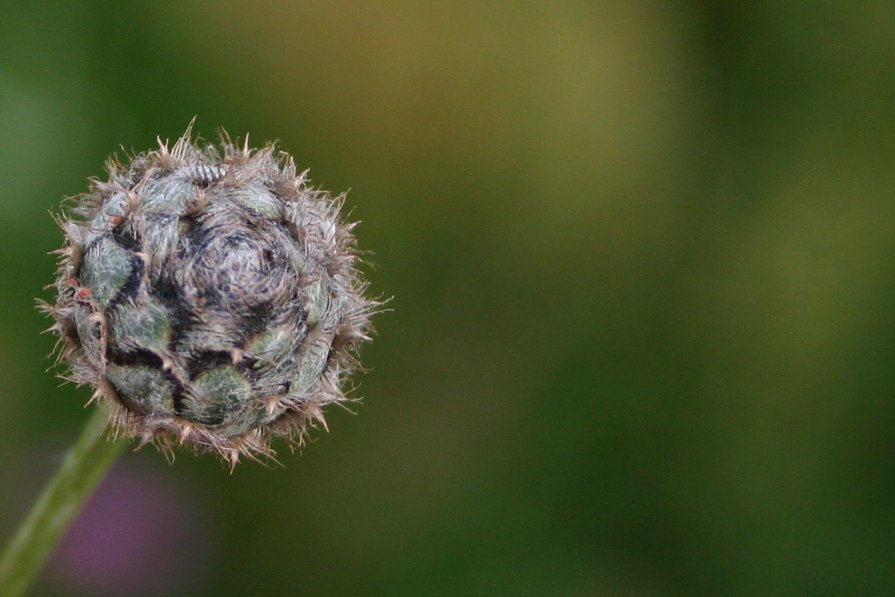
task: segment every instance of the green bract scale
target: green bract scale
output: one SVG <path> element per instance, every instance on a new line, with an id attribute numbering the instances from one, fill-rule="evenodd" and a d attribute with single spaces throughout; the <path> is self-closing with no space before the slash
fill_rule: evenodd
<path id="1" fill-rule="evenodd" d="M 352 225 L 339 222 L 342 199 L 309 187 L 304 173 L 297 174 L 292 158 L 269 146 L 257 150 L 235 146 L 225 136 L 220 146 L 194 144 L 189 131 L 170 148 L 161 142 L 159 149 L 135 156 L 125 165 L 112 159 L 107 165 L 109 181 L 92 180 L 89 193 L 73 198 L 73 206 L 59 220 L 65 234 L 56 284 L 57 304 L 43 306 L 56 320 L 51 329 L 60 336 L 59 356 L 69 364 L 71 381 L 95 387 L 94 398 L 108 401 L 115 431 L 156 444 L 168 454 L 175 442 L 202 451 L 216 451 L 233 464 L 242 456 L 271 455 L 270 438 L 284 437 L 300 444 L 315 421 L 324 424 L 323 407 L 345 399 L 341 387 L 358 365 L 354 357 L 356 347 L 368 338 L 369 318 L 379 303 L 364 297 L 366 285 L 358 271 Z"/>

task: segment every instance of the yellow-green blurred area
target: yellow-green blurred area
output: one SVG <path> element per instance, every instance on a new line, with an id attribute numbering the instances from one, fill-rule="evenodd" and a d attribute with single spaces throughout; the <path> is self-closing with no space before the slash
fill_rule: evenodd
<path id="1" fill-rule="evenodd" d="M 197 133 L 214 140 L 219 126 L 259 144 L 276 138 L 318 186 L 347 195 L 375 294 L 394 297 L 362 359 L 373 370 L 358 378 L 362 404 L 330 411 L 329 426 L 298 454 L 278 445 L 282 468 L 245 463 L 232 474 L 215 459 L 180 452 L 173 467 L 151 448 L 124 457 L 73 532 L 39 581 L 34 595 L 647 595 L 887 594 L 895 591 L 895 195 L 895 3 L 830 1 L 368 2 L 335 2 L 3 2 L 0 35 L 0 533 L 7 537 L 86 420 L 87 388 L 59 387 L 46 356 L 54 344 L 33 299 L 47 298 L 61 235 L 48 214 L 64 197 L 86 190 L 88 176 L 102 176 L 105 157 L 121 147 L 141 151 L 180 135 L 195 114 Z"/>

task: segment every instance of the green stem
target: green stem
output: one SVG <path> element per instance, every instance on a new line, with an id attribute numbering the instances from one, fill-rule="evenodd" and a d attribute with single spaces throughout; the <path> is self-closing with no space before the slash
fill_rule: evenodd
<path id="1" fill-rule="evenodd" d="M 76 443 L 66 456 L 64 462 L 45 488 L 0 557 L 0 596 L 13 597 L 22 594 L 50 556 L 63 533 L 126 445 L 126 441 L 107 441 L 106 434 L 107 410 L 102 406 L 97 408 L 86 424 Z"/>

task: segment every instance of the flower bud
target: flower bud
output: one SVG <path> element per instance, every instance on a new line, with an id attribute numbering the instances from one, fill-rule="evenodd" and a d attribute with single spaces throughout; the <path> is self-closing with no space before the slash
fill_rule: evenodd
<path id="1" fill-rule="evenodd" d="M 58 220 L 65 234 L 56 283 L 57 303 L 42 306 L 56 320 L 51 329 L 59 335 L 58 354 L 70 366 L 66 379 L 94 386 L 94 398 L 108 402 L 114 432 L 137 437 L 141 445 L 152 442 L 170 456 L 174 443 L 217 453 L 235 465 L 240 456 L 271 456 L 270 439 L 281 436 L 300 444 L 316 421 L 324 425 L 324 406 L 345 400 L 342 388 L 350 374 L 359 367 L 354 355 L 359 344 L 369 339 L 369 318 L 379 303 L 363 296 L 367 285 L 358 271 L 352 225 L 339 220 L 343 199 L 309 187 L 305 172 L 297 174 L 293 159 L 270 145 L 257 150 L 235 145 L 224 135 L 220 146 L 194 144 L 188 131 L 170 148 L 160 141 L 159 149 L 134 156 L 127 164 L 109 160 L 107 181 L 91 180 L 89 193 L 72 198 L 73 206 Z"/>

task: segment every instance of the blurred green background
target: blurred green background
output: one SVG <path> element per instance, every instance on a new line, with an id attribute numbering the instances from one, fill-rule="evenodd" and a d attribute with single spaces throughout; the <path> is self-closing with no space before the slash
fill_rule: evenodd
<path id="1" fill-rule="evenodd" d="M 357 2 L 0 2 L 0 533 L 6 538 L 85 421 L 87 390 L 63 386 L 45 371 L 53 341 L 32 301 L 47 297 L 61 235 L 46 212 L 102 174 L 103 159 L 121 146 L 140 151 L 178 136 L 195 114 L 200 134 L 214 139 L 218 126 L 258 143 L 277 138 L 319 186 L 348 195 L 362 248 L 373 250 L 372 292 L 394 298 L 363 358 L 373 371 L 361 377 L 357 415 L 331 410 L 330 429 L 298 455 L 280 450 L 283 469 L 244 464 L 232 475 L 217 460 L 181 453 L 172 467 L 151 448 L 124 457 L 81 522 L 34 589 L 40 595 L 478 595 L 877 594 L 895 592 L 895 366 L 895 200 L 895 4 L 885 1 L 831 2 Z"/>

